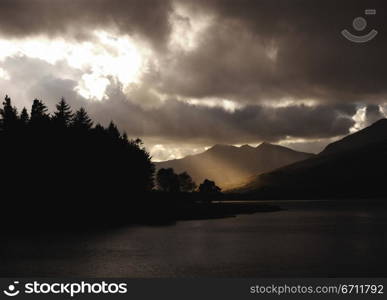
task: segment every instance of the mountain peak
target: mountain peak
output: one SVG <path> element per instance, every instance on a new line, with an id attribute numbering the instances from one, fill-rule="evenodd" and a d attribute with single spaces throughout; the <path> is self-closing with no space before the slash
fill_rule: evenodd
<path id="1" fill-rule="evenodd" d="M 239 147 L 241 149 L 253 149 L 253 147 L 247 144 L 245 144 Z"/>
<path id="2" fill-rule="evenodd" d="M 210 148 L 205 152 L 177 160 L 161 162 L 156 164 L 157 168 L 173 168 L 177 173 L 188 172 L 196 183 L 200 183 L 207 178 L 215 181 L 218 185 L 224 189 L 231 186 L 239 185 L 252 176 L 273 170 L 295 162 L 308 158 L 312 155 L 294 151 L 290 151 L 290 149 L 268 143 L 263 143 L 256 148 L 246 144 L 239 147 L 231 145 L 217 144 Z M 289 150 L 282 152 L 282 148 Z"/>
<path id="3" fill-rule="evenodd" d="M 269 148 L 277 146 L 278 145 L 274 145 L 270 143 L 266 142 L 263 142 L 256 147 L 257 149 L 264 148 Z"/>
<path id="4" fill-rule="evenodd" d="M 233 148 L 233 146 L 224 144 L 215 144 L 215 145 L 208 149 L 209 150 L 217 150 L 226 149 Z"/>
<path id="5" fill-rule="evenodd" d="M 235 191 L 240 192 L 256 193 L 265 197 L 278 197 L 282 199 L 296 199 L 345 198 L 353 199 L 358 197 L 363 198 L 385 198 L 386 193 L 385 184 L 385 172 L 387 164 L 386 148 L 387 144 L 387 119 L 381 119 L 370 126 L 352 134 L 327 146 L 323 152 L 313 158 L 297 162 L 273 171 L 264 173 L 252 179 L 248 183 Z"/>

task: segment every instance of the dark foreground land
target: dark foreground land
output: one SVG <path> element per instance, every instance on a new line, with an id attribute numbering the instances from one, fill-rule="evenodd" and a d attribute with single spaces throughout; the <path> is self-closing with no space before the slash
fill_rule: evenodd
<path id="1" fill-rule="evenodd" d="M 222 194 L 205 196 L 199 193 L 175 193 L 150 192 L 132 195 L 128 200 L 117 195 L 111 200 L 104 200 L 100 197 L 85 199 L 61 197 L 59 201 L 53 202 L 51 198 L 43 197 L 30 202 L 23 200 L 6 203 L 4 207 L 6 211 L 14 211 L 14 214 L 5 214 L 0 220 L 0 232 L 12 232 L 21 233 L 26 232 L 67 231 L 102 230 L 108 228 L 113 228 L 137 224 L 148 225 L 155 225 L 172 224 L 181 220 L 209 219 L 230 217 L 242 214 L 250 214 L 260 212 L 275 212 L 281 209 L 278 205 L 259 202 L 242 202 L 238 201 L 230 202 L 220 201 L 226 196 Z M 109 199 L 108 194 L 105 199 Z"/>
<path id="2" fill-rule="evenodd" d="M 222 218 L 181 221 L 167 225 L 126 225 L 98 230 L 71 232 L 56 232 L 13 234 L 2 234 L 0 238 L 0 276 L 73 276 L 150 278 L 155 277 L 387 277 L 387 263 L 385 256 L 387 245 L 387 205 L 385 201 L 362 200 L 358 201 L 314 201 L 288 201 L 262 202 L 266 205 L 278 205 L 285 209 L 269 213 L 242 214 L 232 218 Z M 226 210 L 232 206 L 226 204 L 222 207 Z"/>

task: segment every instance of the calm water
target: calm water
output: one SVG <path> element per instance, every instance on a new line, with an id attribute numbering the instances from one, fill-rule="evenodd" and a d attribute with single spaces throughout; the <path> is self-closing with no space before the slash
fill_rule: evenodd
<path id="1" fill-rule="evenodd" d="M 97 234 L 57 236 L 36 236 L 28 238 L 7 240 L 3 238 L 0 253 L 0 276 L 68 276 L 127 277 L 192 277 L 203 276 L 220 277 L 333 276 L 387 276 L 387 206 L 379 202 L 298 202 L 275 202 L 287 210 L 279 212 L 254 214 L 215 220 L 186 221 L 165 227 L 133 226 Z"/>

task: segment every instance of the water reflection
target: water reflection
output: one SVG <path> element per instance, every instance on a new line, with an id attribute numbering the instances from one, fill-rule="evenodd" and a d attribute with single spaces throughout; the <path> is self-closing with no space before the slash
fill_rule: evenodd
<path id="1" fill-rule="evenodd" d="M 179 222 L 173 226 L 156 227 L 134 226 L 96 234 L 34 237 L 9 240 L 1 251 L 0 276 L 79 276 L 120 277 L 186 277 L 205 276 L 228 277 L 255 277 L 280 276 L 284 277 L 349 276 L 387 276 L 385 255 L 386 249 L 387 210 L 384 202 L 323 202 L 280 202 L 285 211 L 239 216 L 235 218 Z"/>

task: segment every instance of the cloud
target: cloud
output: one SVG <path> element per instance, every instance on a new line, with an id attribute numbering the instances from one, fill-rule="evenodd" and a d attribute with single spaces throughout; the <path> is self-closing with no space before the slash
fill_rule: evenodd
<path id="1" fill-rule="evenodd" d="M 0 34 L 12 40 L 29 37 L 39 39 L 42 35 L 51 38 L 61 37 L 91 41 L 96 47 L 102 43 L 95 35 L 95 31 L 113 32 L 115 37 L 128 35 L 134 38 L 147 41 L 155 51 L 153 59 L 157 66 L 152 71 L 158 74 L 152 84 L 157 91 L 171 97 L 203 99 L 214 97 L 241 103 L 254 104 L 266 101 L 276 102 L 287 97 L 300 101 L 311 99 L 321 103 L 356 102 L 379 103 L 386 101 L 387 89 L 385 82 L 387 71 L 383 63 L 387 47 L 387 39 L 382 26 L 387 5 L 385 1 L 313 1 L 303 0 L 296 3 L 270 0 L 253 1 L 201 0 L 170 1 L 164 0 L 85 0 L 79 1 L 53 0 L 5 0 L 0 3 Z M 342 29 L 351 27 L 353 18 L 364 14 L 364 7 L 376 7 L 377 15 L 368 17 L 369 27 L 377 28 L 380 32 L 376 39 L 365 45 L 357 45 L 345 40 L 339 33 Z M 85 74 L 82 85 L 108 85 L 108 79 L 95 74 Z M 104 94 L 102 89 L 98 93 L 100 99 Z M 113 63 L 105 61 L 105 66 Z M 88 93 L 80 88 L 80 92 Z"/>
<path id="2" fill-rule="evenodd" d="M 311 106 L 298 105 L 276 108 L 258 105 L 252 105 L 238 108 L 231 112 L 219 107 L 210 107 L 190 104 L 173 99 L 165 100 L 162 105 L 148 108 L 142 107 L 134 102 L 127 99 L 117 88 L 107 101 L 90 103 L 88 107 L 91 113 L 98 119 L 106 123 L 113 117 L 121 127 L 131 136 L 138 136 L 146 138 L 157 138 L 169 141 L 205 145 L 209 145 L 217 143 L 228 143 L 232 144 L 245 143 L 252 143 L 264 140 L 274 142 L 291 137 L 298 138 L 323 138 L 347 134 L 354 123 L 352 117 L 356 112 L 356 106 L 349 104 Z"/>
<path id="3" fill-rule="evenodd" d="M 49 37 L 64 36 L 74 39 L 90 39 L 90 31 L 101 29 L 109 29 L 118 30 L 120 33 L 140 36 L 148 40 L 154 46 L 160 47 L 165 43 L 170 31 L 170 25 L 168 20 L 168 16 L 171 9 L 171 5 L 168 0 L 81 0 L 77 1 L 59 0 L 2 0 L 0 6 L 0 31 L 2 35 L 12 38 L 22 38 L 28 36 L 48 35 Z"/>
<path id="4" fill-rule="evenodd" d="M 284 142 L 288 145 L 304 151 L 318 152 L 328 143 L 341 136 L 348 134 L 355 122 L 352 118 L 356 111 L 356 105 L 347 104 L 311 106 L 298 105 L 276 108 L 258 105 L 252 105 L 237 109 L 232 113 L 220 107 L 210 107 L 198 105 L 193 105 L 173 99 L 166 100 L 161 106 L 149 107 L 141 107 L 135 102 L 126 99 L 124 95 L 117 94 L 106 101 L 90 103 L 87 107 L 93 117 L 105 124 L 114 118 L 121 130 L 125 130 L 130 137 L 142 137 L 155 160 L 172 159 L 204 151 L 206 146 L 217 144 L 254 144 L 264 141 L 279 143 Z"/>
<path id="5" fill-rule="evenodd" d="M 383 1 L 366 2 L 360 1 L 342 1 L 338 3 L 331 1 L 297 1 L 297 3 L 280 1 L 237 1 L 213 1 L 191 1 L 191 7 L 213 14 L 216 19 L 199 38 L 199 45 L 196 50 L 176 54 L 168 62 L 168 68 L 164 73 L 163 88 L 167 93 L 196 98 L 213 97 L 221 97 L 232 100 L 254 103 L 270 100 L 274 102 L 282 98 L 311 99 L 326 103 L 351 102 L 360 102 L 377 103 L 385 101 L 387 93 L 385 82 L 387 71 L 383 63 L 387 49 L 387 40 L 383 33 L 383 14 L 387 6 Z M 373 41 L 366 45 L 356 45 L 344 39 L 340 33 L 342 29 L 351 27 L 353 18 L 364 14 L 364 6 L 377 8 L 377 15 L 369 18 L 369 25 L 379 29 L 381 34 Z"/>
<path id="6" fill-rule="evenodd" d="M 10 94 L 19 107 L 29 106 L 34 97 L 42 98 L 51 108 L 62 95 L 75 107 L 85 106 L 96 120 L 105 124 L 113 119 L 131 137 L 142 137 L 160 158 L 175 157 L 188 153 L 190 149 L 201 149 L 216 143 L 244 144 L 264 141 L 285 143 L 313 151 L 335 138 L 356 130 L 384 115 L 387 101 L 386 69 L 387 35 L 383 25 L 387 5 L 385 1 L 298 1 L 262 0 L 258 1 L 198 0 L 81 0 L 77 1 L 57 0 L 2 0 L 0 4 L 0 73 L 1 91 Z M 364 15 L 364 8 L 375 8 L 378 15 L 367 17 L 369 28 L 380 30 L 377 38 L 368 44 L 358 45 L 345 40 L 339 33 L 344 28 L 350 29 L 354 17 Z"/>
<path id="7" fill-rule="evenodd" d="M 77 80 L 81 77 L 81 72 L 73 69 L 63 62 L 59 62 L 53 65 L 40 59 L 24 57 L 12 57 L 4 60 L 4 62 L 0 62 L 0 67 L 4 68 L 7 72 L 9 79 L 1 84 L 0 92 L 2 96 L 9 93 L 14 103 L 20 110 L 24 106 L 29 108 L 34 98 L 42 99 L 48 106 L 51 110 L 55 107 L 55 103 L 59 101 L 60 97 L 64 96 L 74 105 L 78 107 L 87 99 L 82 98 L 79 94 L 75 92 L 75 88 L 78 84 Z"/>
<path id="8" fill-rule="evenodd" d="M 366 107 L 365 114 L 365 120 L 366 126 L 368 126 L 380 119 L 385 117 L 379 105 L 369 105 Z"/>
<path id="9" fill-rule="evenodd" d="M 84 106 L 96 122 L 107 125 L 112 119 L 118 124 L 119 128 L 133 138 L 142 137 L 150 149 L 159 144 L 154 151 L 157 159 L 178 157 L 182 155 L 195 153 L 192 149 L 203 150 L 205 146 L 210 146 L 218 143 L 227 144 L 257 143 L 262 141 L 277 142 L 295 139 L 324 139 L 347 134 L 355 121 L 351 118 L 357 112 L 357 106 L 353 104 L 315 104 L 311 105 L 292 103 L 277 107 L 260 104 L 253 104 L 236 107 L 227 110 L 222 106 L 215 106 L 203 105 L 199 102 L 195 104 L 172 98 L 162 100 L 152 91 L 151 86 L 142 85 L 138 88 L 133 88 L 128 95 L 119 83 L 110 85 L 106 92 L 108 96 L 105 101 L 90 101 L 84 98 L 76 92 L 77 81 L 82 73 L 71 68 L 63 62 L 53 65 L 38 59 L 21 57 L 6 59 L 1 66 L 7 69 L 12 80 L 6 82 L 4 86 L 4 93 L 10 94 L 13 100 L 19 107 L 24 106 L 30 107 L 33 98 L 41 98 L 48 106 L 52 110 L 62 95 L 75 109 Z"/>

